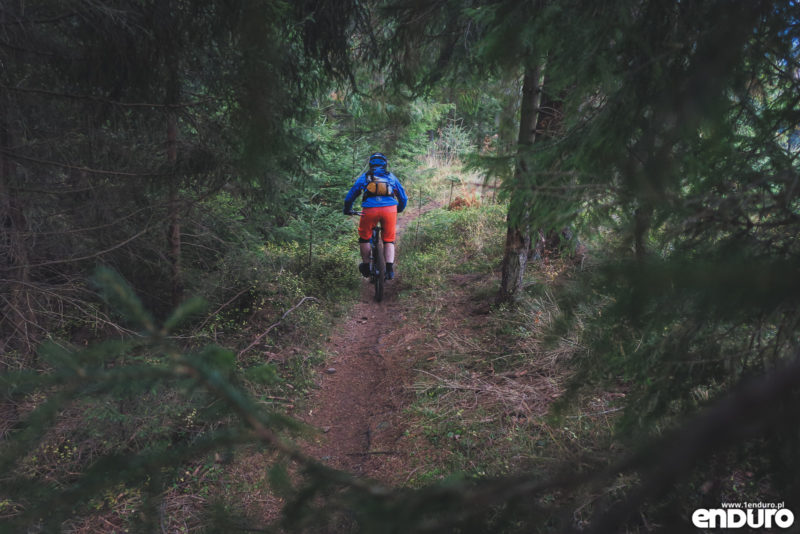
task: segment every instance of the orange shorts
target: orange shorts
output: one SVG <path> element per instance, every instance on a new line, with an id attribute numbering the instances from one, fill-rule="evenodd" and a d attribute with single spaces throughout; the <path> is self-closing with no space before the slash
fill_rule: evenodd
<path id="1" fill-rule="evenodd" d="M 385 242 L 394 242 L 396 231 L 397 205 L 392 206 L 374 207 L 363 208 L 358 230 L 359 237 L 363 240 L 369 240 L 372 236 L 372 230 L 379 221 L 382 227 L 382 240 Z"/>

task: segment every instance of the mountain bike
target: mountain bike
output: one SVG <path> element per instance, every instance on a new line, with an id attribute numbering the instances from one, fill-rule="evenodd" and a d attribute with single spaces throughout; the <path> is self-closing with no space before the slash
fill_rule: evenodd
<path id="1" fill-rule="evenodd" d="M 386 276 L 386 266 L 384 252 L 384 244 L 381 238 L 382 229 L 379 222 L 373 229 L 370 241 L 370 283 L 374 284 L 375 288 L 375 301 L 380 302 L 382 301 Z M 351 215 L 362 215 L 362 212 L 352 211 Z"/>

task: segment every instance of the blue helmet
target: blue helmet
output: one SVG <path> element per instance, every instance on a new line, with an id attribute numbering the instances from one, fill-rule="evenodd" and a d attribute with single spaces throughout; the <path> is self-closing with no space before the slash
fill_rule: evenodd
<path id="1" fill-rule="evenodd" d="M 370 168 L 382 167 L 386 167 L 388 163 L 386 157 L 381 153 L 377 152 L 372 154 L 369 158 L 369 164 Z"/>

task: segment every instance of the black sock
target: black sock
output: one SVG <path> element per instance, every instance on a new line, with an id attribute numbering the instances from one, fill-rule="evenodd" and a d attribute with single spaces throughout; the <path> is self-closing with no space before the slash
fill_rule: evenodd
<path id="1" fill-rule="evenodd" d="M 387 272 L 392 272 L 393 270 L 393 263 L 387 262 L 386 264 L 386 268 Z"/>

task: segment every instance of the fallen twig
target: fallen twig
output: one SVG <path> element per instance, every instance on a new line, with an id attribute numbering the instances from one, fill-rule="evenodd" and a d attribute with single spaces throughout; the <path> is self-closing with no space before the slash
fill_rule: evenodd
<path id="1" fill-rule="evenodd" d="M 243 294 L 253 288 L 249 286 L 239 292 L 232 298 L 218 308 L 207 317 L 195 330 L 196 331 L 200 330 L 215 316 L 223 309 L 232 303 L 237 299 Z"/>
<path id="2" fill-rule="evenodd" d="M 380 455 L 395 455 L 399 453 L 396 451 L 369 451 L 367 452 L 358 452 L 346 453 L 347 456 L 359 456 Z"/>
<path id="3" fill-rule="evenodd" d="M 296 309 L 306 301 L 309 300 L 318 301 L 318 299 L 314 297 L 304 296 L 297 304 L 285 312 L 282 316 L 279 321 L 269 326 L 265 332 L 260 335 L 249 345 L 238 353 L 238 357 L 240 357 L 246 352 L 258 344 L 271 330 L 279 325 L 290 313 Z"/>
<path id="4" fill-rule="evenodd" d="M 577 415 L 567 416 L 569 418 L 576 419 L 580 419 L 586 417 L 590 417 L 609 414 L 613 413 L 618 412 L 624 409 L 623 407 L 618 407 L 612 409 L 582 414 Z"/>
<path id="5" fill-rule="evenodd" d="M 263 400 L 273 400 L 273 401 L 290 403 L 294 402 L 293 400 L 283 397 L 273 396 L 267 395 L 262 395 Z"/>

